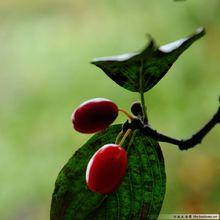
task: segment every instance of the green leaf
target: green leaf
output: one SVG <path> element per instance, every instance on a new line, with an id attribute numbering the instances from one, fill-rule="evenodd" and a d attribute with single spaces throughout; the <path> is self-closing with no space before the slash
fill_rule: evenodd
<path id="1" fill-rule="evenodd" d="M 92 219 L 96 220 L 109 219 L 118 219 L 122 220 L 133 219 L 157 219 L 161 208 L 165 192 L 166 177 L 165 174 L 164 162 L 161 150 L 157 142 L 137 131 L 134 136 L 133 144 L 129 148 L 128 156 L 129 162 L 127 173 L 120 187 L 113 193 L 107 196 L 94 193 L 87 189 L 85 178 L 86 167 L 89 160 L 96 150 L 105 144 L 109 143 L 113 143 L 117 135 L 121 129 L 121 125 L 113 125 L 104 132 L 95 135 L 73 155 L 61 171 L 57 179 L 52 199 L 51 210 L 51 220 L 75 220 Z"/>
<path id="2" fill-rule="evenodd" d="M 94 59 L 91 63 L 99 67 L 113 80 L 119 85 L 123 87 L 128 90 L 135 92 L 140 92 L 141 82 L 143 85 L 143 92 L 147 91 L 153 87 L 160 81 L 180 55 L 194 42 L 205 34 L 204 28 L 199 28 L 196 32 L 188 37 L 179 40 L 160 47 L 157 47 L 153 39 L 151 38 L 149 43 L 145 49 L 140 52 L 130 53 L 125 54 L 111 57 L 98 58 Z M 142 83 L 140 79 L 142 74 L 143 81 Z"/>

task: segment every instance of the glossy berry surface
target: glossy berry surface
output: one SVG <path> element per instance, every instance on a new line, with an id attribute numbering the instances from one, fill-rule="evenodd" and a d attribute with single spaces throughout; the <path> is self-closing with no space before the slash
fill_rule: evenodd
<path id="1" fill-rule="evenodd" d="M 112 144 L 107 144 L 100 148 L 93 156 L 90 160 L 87 167 L 86 176 L 86 182 L 88 187 L 91 191 L 103 194 L 107 194 L 111 193 L 117 189 L 117 188 L 121 183 L 126 173 L 127 165 L 127 157 L 126 152 L 120 145 Z"/>
<path id="2" fill-rule="evenodd" d="M 74 112 L 72 116 L 72 122 L 75 129 L 76 130 L 82 133 L 94 133 L 102 130 L 106 128 L 115 120 L 118 115 L 118 108 L 116 104 L 111 101 L 107 99 L 101 98 L 96 98 L 87 101 L 81 104 Z"/>

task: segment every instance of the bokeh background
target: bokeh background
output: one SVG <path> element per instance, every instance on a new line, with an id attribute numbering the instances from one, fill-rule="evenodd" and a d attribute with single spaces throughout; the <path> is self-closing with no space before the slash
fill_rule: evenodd
<path id="1" fill-rule="evenodd" d="M 117 85 L 106 76 L 102 71 L 89 63 L 92 58 L 118 54 L 141 49 L 147 44 L 146 34 L 150 33 L 160 45 L 179 39 L 193 32 L 199 25 L 207 28 L 207 35 L 202 39 L 198 41 L 183 54 L 163 79 L 151 90 L 146 95 L 149 118 L 153 127 L 166 134 L 179 138 L 186 138 L 201 127 L 213 114 L 217 110 L 220 91 L 220 4 L 219 0 L 191 0 L 183 1 L 161 0 L 141 0 L 137 1 L 127 0 L 74 0 L 8 0 L 0 2 L 0 205 L 0 220 L 44 220 L 49 219 L 50 202 L 55 180 L 59 171 L 76 149 L 80 147 L 90 136 L 73 131 L 70 120 L 71 112 L 82 102 L 93 97 L 106 97 L 116 102 L 120 107 L 128 110 L 132 102 L 139 99 L 138 94 L 127 91 Z M 161 144 L 166 163 L 167 177 L 167 192 L 161 213 L 219 213 L 220 195 L 220 125 L 206 137 L 202 144 L 194 149 L 182 153 L 176 147 L 168 144 Z M 116 122 L 121 122 L 125 120 L 124 116 L 120 116 Z"/>

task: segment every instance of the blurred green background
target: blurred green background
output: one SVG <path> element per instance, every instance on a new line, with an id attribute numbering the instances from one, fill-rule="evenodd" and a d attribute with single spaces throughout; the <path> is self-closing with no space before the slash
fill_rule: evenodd
<path id="1" fill-rule="evenodd" d="M 90 60 L 95 57 L 114 55 L 126 52 L 142 49 L 147 42 L 146 33 L 150 33 L 160 45 L 179 39 L 193 32 L 199 25 L 207 28 L 207 35 L 196 43 L 181 56 L 171 69 L 165 78 L 150 91 L 146 95 L 149 116 L 152 126 L 164 133 L 179 138 L 188 137 L 208 120 L 216 110 L 218 105 L 217 99 L 220 94 L 220 67 L 219 63 L 220 53 L 220 0 L 190 0 L 177 2 L 170 0 L 141 0 L 137 1 L 127 0 L 83 0 L 77 1 L 61 0 L 8 0 L 0 2 L 0 205 L 0 220 L 43 220 L 49 219 L 50 202 L 55 180 L 59 171 L 76 149 L 80 147 L 90 136 L 73 131 L 70 119 L 71 112 L 82 102 L 93 97 L 104 97 L 114 100 L 121 108 L 128 109 L 132 102 L 140 98 L 137 94 L 127 91 L 117 85 L 106 76 L 101 70 L 89 64 Z M 220 157 L 220 125 L 208 135 L 200 146 L 186 152 L 181 152 L 174 146 L 166 144 L 161 144 L 166 163 L 167 177 L 167 192 L 161 213 L 219 213 Z M 121 122 L 125 120 L 124 116 L 120 116 L 117 122 Z"/>

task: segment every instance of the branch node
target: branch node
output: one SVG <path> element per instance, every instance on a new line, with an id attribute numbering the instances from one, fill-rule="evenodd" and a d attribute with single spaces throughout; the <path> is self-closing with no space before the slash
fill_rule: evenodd
<path id="1" fill-rule="evenodd" d="M 187 150 L 194 147 L 195 146 L 201 143 L 201 140 L 197 140 L 193 139 L 195 137 L 193 136 L 192 138 L 185 140 L 180 140 L 180 144 L 178 146 L 180 150 Z"/>

